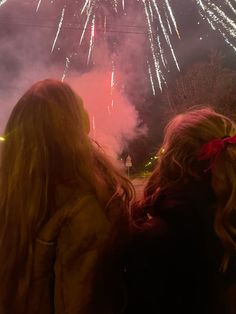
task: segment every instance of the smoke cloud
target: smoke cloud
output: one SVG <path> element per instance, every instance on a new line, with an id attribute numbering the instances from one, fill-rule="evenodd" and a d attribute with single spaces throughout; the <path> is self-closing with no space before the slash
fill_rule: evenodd
<path id="1" fill-rule="evenodd" d="M 105 150 L 111 154 L 114 153 L 118 154 L 124 148 L 128 141 L 136 138 L 141 135 L 145 134 L 146 128 L 139 126 L 139 120 L 138 113 L 134 106 L 128 101 L 124 94 L 116 90 L 111 95 L 111 73 L 103 71 L 97 72 L 93 71 L 72 79 L 67 80 L 69 83 L 84 100 L 85 107 L 89 113 L 91 126 L 90 129 L 90 135 L 103 146 Z"/>

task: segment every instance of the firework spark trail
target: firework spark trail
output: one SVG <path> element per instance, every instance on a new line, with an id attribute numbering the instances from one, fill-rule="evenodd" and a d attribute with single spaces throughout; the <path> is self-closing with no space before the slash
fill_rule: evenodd
<path id="1" fill-rule="evenodd" d="M 236 48 L 228 39 L 227 37 L 223 32 L 222 35 L 224 38 L 226 43 L 232 47 L 235 52 L 236 52 Z"/>
<path id="2" fill-rule="evenodd" d="M 199 13 L 200 15 L 204 20 L 206 17 L 207 21 L 212 28 L 213 30 L 217 30 L 216 29 L 212 22 L 208 17 L 203 14 L 206 13 L 207 9 L 206 8 L 203 4 L 201 0 L 196 0 L 197 5 L 198 4 L 200 8 L 199 9 Z"/>
<path id="3" fill-rule="evenodd" d="M 95 15 L 94 13 L 91 26 L 91 30 L 90 45 L 88 55 L 87 63 L 88 65 L 91 57 L 92 50 L 94 45 L 95 33 Z"/>
<path id="4" fill-rule="evenodd" d="M 212 2 L 212 6 L 222 19 L 223 19 L 222 24 L 227 30 L 227 25 L 228 24 L 231 29 L 230 31 L 230 35 L 233 35 L 231 36 L 236 37 L 236 26 L 235 22 L 228 17 L 220 8 L 213 3 Z M 223 21 L 227 23 L 227 24 L 224 23 L 223 22 Z M 219 20 L 220 22 L 220 19 Z"/>
<path id="5" fill-rule="evenodd" d="M 196 2 L 200 7 L 200 9 L 207 15 L 201 14 L 203 18 L 207 17 L 208 22 L 210 21 L 214 27 L 212 28 L 217 29 L 216 25 L 221 24 L 224 30 L 226 30 L 231 36 L 236 37 L 236 26 L 235 22 L 226 15 L 224 11 L 223 11 L 216 5 L 208 0 L 205 5 L 202 0 L 196 0 Z M 226 2 L 228 5 L 231 4 L 228 0 Z M 215 26 L 212 22 L 216 22 Z M 236 10 L 234 12 L 236 15 Z"/>
<path id="6" fill-rule="evenodd" d="M 180 40 L 180 34 L 178 30 L 177 24 L 172 10 L 168 0 L 165 0 L 166 5 L 168 9 L 170 16 L 176 32 Z"/>
<path id="7" fill-rule="evenodd" d="M 236 10 L 233 6 L 231 2 L 229 0 L 225 0 L 226 4 L 227 5 L 228 5 L 233 12 L 235 14 L 236 14 Z"/>
<path id="8" fill-rule="evenodd" d="M 111 75 L 111 96 L 113 94 L 114 82 L 114 64 L 113 67 Z"/>
<path id="9" fill-rule="evenodd" d="M 96 129 L 95 124 L 95 118 L 93 114 L 92 121 L 92 125 L 94 131 Z"/>
<path id="10" fill-rule="evenodd" d="M 160 53 L 162 62 L 164 67 L 166 68 L 166 62 L 164 56 L 164 51 L 161 45 L 160 37 L 157 35 L 157 40 Z"/>
<path id="11" fill-rule="evenodd" d="M 66 59 L 66 61 L 64 71 L 61 79 L 62 83 L 64 81 L 69 68 L 70 60 L 67 56 Z"/>
<path id="12" fill-rule="evenodd" d="M 86 0 L 82 9 L 80 13 L 81 14 L 83 14 L 86 7 L 87 7 L 89 0 Z"/>
<path id="13" fill-rule="evenodd" d="M 122 0 L 122 7 L 124 11 L 125 9 L 125 0 Z"/>
<path id="14" fill-rule="evenodd" d="M 149 9 L 152 22 L 154 21 L 154 17 L 152 7 L 150 1 L 150 0 L 148 2 L 148 7 Z"/>
<path id="15" fill-rule="evenodd" d="M 208 10 L 207 9 L 207 8 L 203 3 L 201 0 L 196 0 L 196 2 L 199 6 L 199 13 L 202 18 L 207 20 L 207 21 L 211 27 L 215 32 L 216 28 L 213 23 L 212 19 L 209 18 L 208 15 L 213 18 L 214 14 L 212 11 Z"/>
<path id="16" fill-rule="evenodd" d="M 96 130 L 95 117 L 96 116 L 92 115 L 92 134 L 93 132 L 92 136 L 95 140 L 96 137 Z"/>
<path id="17" fill-rule="evenodd" d="M 196 2 L 199 7 L 199 12 L 203 19 L 206 18 L 208 22 L 214 31 L 218 31 L 222 36 L 227 44 L 230 45 L 236 52 L 236 47 L 232 40 L 236 38 L 236 26 L 235 22 L 226 15 L 224 11 L 223 11 L 216 5 L 210 1 L 208 0 L 196 0 Z M 229 0 L 225 0 L 225 3 L 232 9 L 230 5 L 232 4 Z"/>
<path id="18" fill-rule="evenodd" d="M 111 95 L 112 99 L 111 101 L 111 105 L 112 109 L 114 107 L 114 103 L 113 94 L 115 86 L 115 69 L 114 60 L 112 63 L 111 81 L 111 85 L 110 83 L 111 91 Z"/>
<path id="19" fill-rule="evenodd" d="M 104 23 L 103 27 L 104 31 L 103 31 L 105 36 L 106 32 L 107 26 L 107 18 L 105 15 L 104 19 Z"/>
<path id="20" fill-rule="evenodd" d="M 0 0 L 0 7 L 5 3 L 8 1 L 6 0 Z"/>
<path id="21" fill-rule="evenodd" d="M 168 15 L 165 9 L 165 16 L 169 30 L 169 31 L 172 36 L 172 30 L 169 20 Z"/>
<path id="22" fill-rule="evenodd" d="M 166 41 L 169 46 L 174 60 L 177 68 L 180 72 L 180 70 L 177 59 L 175 55 L 174 50 L 170 41 L 170 39 L 168 35 L 167 31 L 162 20 L 162 18 L 156 2 L 155 0 L 152 0 L 154 7 L 156 10 L 159 20 L 164 36 Z"/>
<path id="23" fill-rule="evenodd" d="M 149 76 L 151 85 L 153 94 L 155 96 L 156 95 L 155 86 L 153 80 L 151 69 L 151 67 L 148 61 L 147 61 Z"/>
<path id="24" fill-rule="evenodd" d="M 65 10 L 65 5 L 62 10 L 61 18 L 59 23 L 57 32 L 52 46 L 51 53 L 53 52 L 57 41 L 59 35 L 61 30 L 64 18 Z"/>
<path id="25" fill-rule="evenodd" d="M 41 1 L 43 0 L 39 0 L 39 1 L 37 5 L 36 11 L 37 13 L 40 7 L 41 3 Z"/>
<path id="26" fill-rule="evenodd" d="M 162 79 L 160 66 L 155 49 L 154 41 L 153 36 L 151 24 L 150 18 L 147 5 L 145 0 L 142 0 L 142 1 L 144 5 L 145 12 L 148 24 L 148 33 L 150 44 L 150 46 L 154 63 L 155 69 L 159 87 L 162 92 Z"/>
<path id="27" fill-rule="evenodd" d="M 83 7 L 81 11 L 81 16 L 83 14 L 85 9 L 89 7 L 90 7 L 90 0 L 86 0 Z"/>
<path id="28" fill-rule="evenodd" d="M 112 2 L 114 9 L 117 14 L 118 10 L 117 12 L 118 4 L 117 0 L 113 0 Z"/>
<path id="29" fill-rule="evenodd" d="M 80 46 L 83 40 L 84 36 L 84 35 L 87 29 L 88 24 L 92 15 L 93 7 L 94 6 L 90 6 L 88 11 L 87 13 L 87 17 L 83 28 L 83 32 L 82 32 L 79 44 Z"/>

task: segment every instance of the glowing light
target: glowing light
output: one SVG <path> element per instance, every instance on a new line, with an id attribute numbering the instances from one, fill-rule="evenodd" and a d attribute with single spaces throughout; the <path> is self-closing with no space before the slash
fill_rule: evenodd
<path id="1" fill-rule="evenodd" d="M 124 11 L 125 8 L 125 0 L 122 0 L 122 7 Z"/>
<path id="2" fill-rule="evenodd" d="M 0 6 L 1 6 L 8 1 L 6 0 L 0 0 Z"/>
<path id="3" fill-rule="evenodd" d="M 64 81 L 69 68 L 70 60 L 67 56 L 66 59 L 66 61 L 64 70 L 61 81 L 63 82 Z"/>
<path id="4" fill-rule="evenodd" d="M 96 130 L 95 122 L 95 118 L 93 114 L 92 121 L 92 126 L 93 130 Z"/>
<path id="5" fill-rule="evenodd" d="M 151 84 L 153 95 L 155 96 L 156 93 L 154 84 L 152 74 L 150 65 L 148 61 L 147 60 L 148 66 L 148 70 Z"/>
<path id="6" fill-rule="evenodd" d="M 0 136 L 0 142 L 6 141 L 4 140 L 6 139 L 2 136 Z"/>
<path id="7" fill-rule="evenodd" d="M 107 17 L 105 15 L 104 20 L 104 36 L 106 32 L 107 21 Z"/>
<path id="8" fill-rule="evenodd" d="M 111 89 L 111 95 L 113 95 L 113 91 L 115 84 L 115 69 L 114 60 L 112 63 L 111 81 L 111 85 L 110 83 Z"/>
<path id="9" fill-rule="evenodd" d="M 57 32 L 52 46 L 51 53 L 53 52 L 57 41 L 58 37 L 60 33 L 64 18 L 65 8 L 66 7 L 63 7 L 60 21 L 59 23 Z"/>
<path id="10" fill-rule="evenodd" d="M 95 13 L 93 16 L 91 28 L 90 46 L 89 49 L 87 63 L 89 63 L 92 51 L 94 45 L 95 31 Z"/>
<path id="11" fill-rule="evenodd" d="M 37 13 L 40 7 L 41 3 L 42 0 L 39 0 L 36 10 Z"/>

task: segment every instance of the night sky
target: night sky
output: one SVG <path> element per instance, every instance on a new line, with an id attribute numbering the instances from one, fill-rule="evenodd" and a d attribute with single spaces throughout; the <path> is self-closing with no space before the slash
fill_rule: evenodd
<path id="1" fill-rule="evenodd" d="M 21 94 L 37 80 L 49 77 L 61 79 L 64 72 L 65 78 L 87 102 L 97 102 L 87 106 L 90 116 L 94 114 L 95 123 L 94 136 L 102 139 L 114 125 L 113 121 L 116 121 L 116 127 L 113 131 L 113 138 L 120 138 L 115 152 L 119 153 L 123 151 L 133 154 L 139 165 L 155 149 L 162 137 L 162 130 L 165 120 L 163 116 L 163 106 L 161 102 L 161 92 L 158 86 L 157 80 L 154 80 L 156 95 L 153 95 L 146 62 L 149 61 L 153 72 L 154 68 L 147 31 L 147 23 L 142 1 L 126 0 L 125 5 L 125 11 L 120 9 L 119 15 L 115 13 L 110 1 L 101 1 L 105 4 L 97 9 L 94 46 L 90 61 L 87 65 L 91 29 L 88 28 L 81 46 L 79 42 L 85 21 L 78 13 L 79 5 L 85 1 L 67 0 L 62 27 L 52 53 L 51 51 L 65 2 L 64 0 L 42 0 L 38 13 L 36 10 L 39 0 L 8 0 L 4 4 L 0 1 L 0 129 L 3 129 L 10 111 Z M 170 37 L 180 68 L 180 73 L 162 36 L 160 41 L 166 50 L 167 69 L 164 73 L 169 89 L 178 77 L 187 71 L 189 67 L 196 62 L 207 59 L 212 51 L 219 51 L 224 57 L 224 65 L 232 69 L 236 68 L 236 52 L 225 41 L 218 31 L 213 31 L 207 22 L 200 17 L 195 0 L 169 0 L 177 23 L 181 38 L 180 41 L 174 31 Z M 104 85 L 104 93 L 110 93 L 106 84 L 110 83 L 110 73 L 114 70 L 115 79 L 114 88 L 117 92 L 114 112 L 106 119 L 101 113 L 104 108 L 112 109 L 108 103 L 112 99 L 107 98 L 101 93 L 92 99 L 86 96 L 94 89 L 94 93 Z M 222 4 L 221 8 L 235 21 L 235 17 L 229 9 Z M 104 119 L 111 121 L 100 134 L 99 126 L 104 124 Z M 106 145 L 116 146 L 114 141 L 107 139 Z M 65 68 L 66 60 L 70 60 L 69 67 Z M 224 1 L 211 1 L 216 4 L 225 3 Z M 161 7 L 164 1 L 155 1 Z M 101 73 L 106 73 L 108 78 L 102 77 Z M 231 2 L 236 10 L 235 0 Z M 106 22 L 106 33 L 103 29 Z M 100 85 L 96 86 L 98 79 Z M 122 121 L 119 126 L 118 121 Z"/>

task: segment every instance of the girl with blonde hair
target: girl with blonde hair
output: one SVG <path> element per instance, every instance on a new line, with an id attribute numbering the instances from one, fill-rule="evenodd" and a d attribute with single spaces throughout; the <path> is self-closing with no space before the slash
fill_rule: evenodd
<path id="1" fill-rule="evenodd" d="M 143 200 L 133 209 L 133 239 L 127 263 L 127 279 L 130 292 L 130 308 L 136 309 L 133 313 L 157 313 L 161 314 L 178 313 L 185 314 L 201 313 L 213 314 L 236 313 L 236 126 L 233 121 L 209 108 L 192 109 L 176 116 L 168 124 L 165 130 L 163 145 L 158 153 L 158 162 L 145 188 Z"/>
<path id="2" fill-rule="evenodd" d="M 6 127 L 4 137 L 5 141 L 1 143 L 0 182 L 0 304 L 1 314 L 53 314 L 121 313 L 125 300 L 124 290 L 122 284 L 122 256 L 127 227 L 127 215 L 130 202 L 133 196 L 133 189 L 128 180 L 119 173 L 105 155 L 89 138 L 89 119 L 81 99 L 67 84 L 54 80 L 48 79 L 36 83 L 22 96 L 13 109 Z"/>

